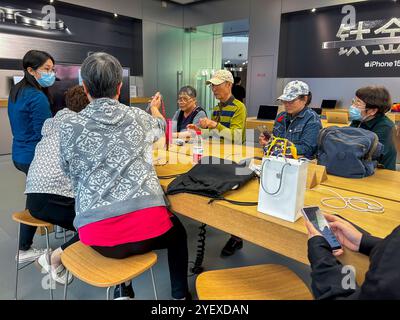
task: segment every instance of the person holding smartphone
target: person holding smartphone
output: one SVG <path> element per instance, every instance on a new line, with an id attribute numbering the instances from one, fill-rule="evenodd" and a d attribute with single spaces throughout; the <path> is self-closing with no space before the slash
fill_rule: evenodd
<path id="1" fill-rule="evenodd" d="M 274 137 L 286 139 L 295 145 L 298 155 L 311 160 L 315 158 L 317 153 L 318 136 L 322 126 L 320 118 L 309 106 L 312 100 L 312 94 L 308 85 L 302 81 L 296 80 L 288 83 L 285 87 L 282 95 L 277 99 L 284 107 L 285 111 L 278 114 L 275 120 L 272 134 Z M 261 133 L 259 137 L 259 143 L 263 148 L 269 143 L 265 133 Z"/>
<path id="2" fill-rule="evenodd" d="M 343 250 L 337 250 L 333 252 L 329 243 L 315 227 L 311 222 L 306 220 L 306 226 L 309 234 L 308 249 L 308 257 L 311 264 L 312 291 L 316 299 L 341 299 L 362 300 L 385 299 L 395 300 L 400 299 L 400 274 L 399 270 L 400 262 L 400 225 L 389 235 L 384 240 L 359 231 L 350 223 L 336 216 L 325 214 L 324 215 L 329 224 L 330 228 L 343 248 L 364 254 L 370 257 L 370 267 L 366 274 L 365 280 L 361 286 L 357 286 L 354 278 L 354 285 L 348 285 L 348 281 L 344 279 L 348 274 L 348 272 L 343 272 L 343 265 L 335 258 L 343 253 Z"/>

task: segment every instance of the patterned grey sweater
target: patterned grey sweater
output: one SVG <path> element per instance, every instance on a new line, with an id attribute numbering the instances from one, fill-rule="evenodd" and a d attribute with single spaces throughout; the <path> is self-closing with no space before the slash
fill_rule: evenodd
<path id="1" fill-rule="evenodd" d="M 75 195 L 75 201 L 76 217 L 73 223 L 76 229 L 91 223 L 133 212 L 137 210 L 158 206 L 165 206 L 164 195 L 152 163 L 152 144 L 165 133 L 165 121 L 155 118 L 138 108 L 126 106 L 115 100 L 104 98 L 93 100 L 85 109 L 62 124 L 60 137 L 61 141 L 60 145 L 62 166 L 65 172 L 71 179 Z"/>
<path id="2" fill-rule="evenodd" d="M 63 121 L 76 114 L 76 113 L 66 108 L 57 113 L 54 118 L 46 119 L 42 128 L 42 139 L 37 145 L 35 151 L 35 155 L 30 167 L 27 177 L 25 193 L 41 193 L 61 195 L 66 197 L 73 198 L 74 196 L 70 179 L 65 174 L 60 165 L 60 126 Z"/>

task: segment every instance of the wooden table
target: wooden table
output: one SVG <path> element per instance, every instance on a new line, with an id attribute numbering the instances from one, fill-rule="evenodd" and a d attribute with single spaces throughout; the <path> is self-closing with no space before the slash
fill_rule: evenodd
<path id="1" fill-rule="evenodd" d="M 0 99 L 0 108 L 7 108 L 8 102 L 8 100 L 2 99 Z"/>
<path id="2" fill-rule="evenodd" d="M 399 122 L 400 120 L 400 112 L 389 112 L 385 115 L 394 122 Z"/>
<path id="3" fill-rule="evenodd" d="M 222 201 L 218 201 L 208 204 L 209 198 L 188 194 L 179 194 L 168 197 L 174 211 L 191 218 L 231 234 L 234 234 L 248 241 L 308 265 L 307 250 L 308 235 L 302 217 L 295 224 L 258 212 L 256 207 L 246 207 L 235 205 Z M 381 202 L 385 207 L 385 214 L 360 213 L 348 209 L 336 210 L 339 214 L 363 228 L 375 236 L 385 237 L 396 227 L 400 224 L 400 215 L 398 211 L 399 203 L 381 198 Z M 357 271 L 357 279 L 360 284 L 364 279 L 365 273 L 369 267 L 368 257 L 345 249 L 345 253 L 340 259 L 343 264 L 353 265 Z M 226 194 L 227 198 L 242 201 L 257 201 L 259 185 L 255 178 L 239 190 Z M 192 166 L 190 157 L 183 153 L 178 153 L 179 157 L 187 157 L 187 164 L 169 164 L 155 166 L 158 176 L 165 176 L 187 172 Z M 331 197 L 332 193 L 323 186 L 319 186 L 306 192 L 305 205 L 318 205 L 324 209 L 320 201 L 325 197 Z M 157 155 L 160 164 L 166 163 L 169 158 L 175 158 L 177 153 L 172 151 L 158 151 Z M 344 196 L 362 196 L 356 193 L 337 189 Z M 161 179 L 161 184 L 164 190 L 173 179 Z M 238 155 L 233 157 L 236 161 L 242 156 Z M 332 203 L 339 206 L 339 203 Z"/>
<path id="4" fill-rule="evenodd" d="M 349 113 L 349 109 L 347 108 L 336 108 L 332 109 L 322 109 L 322 115 L 325 116 L 326 116 L 326 112 L 342 112 Z M 388 112 L 386 115 L 393 121 L 395 122 L 400 121 L 400 112 Z"/>
<path id="5" fill-rule="evenodd" d="M 274 123 L 274 120 L 260 120 L 255 117 L 248 117 L 246 121 L 246 129 L 254 129 L 258 127 L 259 126 L 266 126 L 269 131 L 272 131 Z"/>
<path id="6" fill-rule="evenodd" d="M 349 113 L 349 109 L 347 108 L 341 108 L 327 109 L 323 108 L 322 111 L 322 115 L 325 116 L 326 116 L 326 112 L 344 112 Z"/>
<path id="7" fill-rule="evenodd" d="M 328 175 L 328 179 L 321 184 L 323 185 L 339 189 L 351 191 L 357 191 L 358 193 L 371 196 L 375 198 L 385 199 L 400 202 L 400 172 L 382 169 L 378 169 L 374 175 L 360 179 L 351 179 L 330 175 Z M 399 205 L 399 213 L 400 211 L 400 203 Z"/>
<path id="8" fill-rule="evenodd" d="M 211 156 L 228 159 L 232 160 L 236 162 L 246 158 L 257 157 L 263 157 L 263 151 L 261 147 L 257 148 L 252 145 L 226 144 L 221 144 L 219 140 L 205 140 L 204 147 L 204 156 Z M 192 153 L 193 145 L 189 143 L 187 143 L 182 146 L 178 146 L 175 144 L 171 144 L 169 147 L 169 163 L 188 163 L 192 161 L 191 157 Z M 160 156 L 165 157 L 165 152 L 161 150 Z"/>
<path id="9" fill-rule="evenodd" d="M 328 119 L 321 119 L 321 121 L 323 128 L 332 127 L 332 126 L 343 127 L 347 127 L 351 124 L 350 123 L 346 124 L 340 123 L 330 123 L 326 120 Z"/>

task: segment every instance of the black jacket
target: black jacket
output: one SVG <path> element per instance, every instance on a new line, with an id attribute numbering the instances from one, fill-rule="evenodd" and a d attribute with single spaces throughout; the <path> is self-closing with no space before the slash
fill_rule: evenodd
<path id="1" fill-rule="evenodd" d="M 360 253 L 370 256 L 370 266 L 364 282 L 361 287 L 357 287 L 354 289 L 346 289 L 342 287 L 342 282 L 346 274 L 341 273 L 343 266 L 333 255 L 327 241 L 321 236 L 317 236 L 310 239 L 308 243 L 308 255 L 311 265 L 312 289 L 315 299 L 348 299 L 361 300 L 384 299 L 396 300 L 400 298 L 400 225 L 388 236 L 384 239 L 377 238 L 367 234 L 363 235 L 360 246 Z"/>

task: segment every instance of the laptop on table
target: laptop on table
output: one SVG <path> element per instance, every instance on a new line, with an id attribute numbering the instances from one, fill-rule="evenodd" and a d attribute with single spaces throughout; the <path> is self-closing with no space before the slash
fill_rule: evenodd
<path id="1" fill-rule="evenodd" d="M 278 112 L 278 106 L 276 105 L 260 105 L 257 117 L 258 120 L 275 120 Z"/>
<path id="2" fill-rule="evenodd" d="M 336 107 L 337 101 L 338 100 L 329 100 L 323 99 L 321 105 L 321 109 L 334 109 Z"/>
<path id="3" fill-rule="evenodd" d="M 329 123 L 344 124 L 348 124 L 349 122 L 349 116 L 347 112 L 326 112 L 326 116 L 328 124 Z"/>

